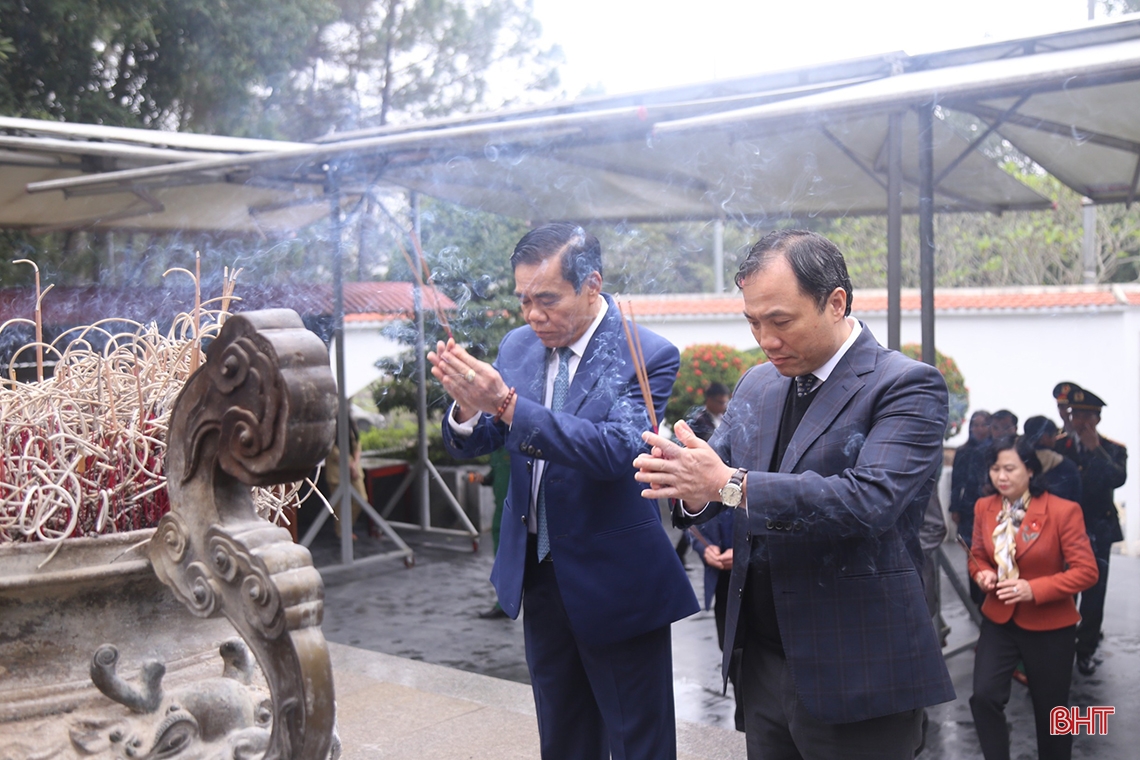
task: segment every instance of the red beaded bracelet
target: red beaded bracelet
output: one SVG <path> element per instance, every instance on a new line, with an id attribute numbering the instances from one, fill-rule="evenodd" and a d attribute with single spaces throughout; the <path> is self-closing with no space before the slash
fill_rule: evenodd
<path id="1" fill-rule="evenodd" d="M 516 394 L 516 390 L 514 387 L 510 387 L 506 396 L 502 403 L 501 403 L 493 417 L 493 423 L 498 423 L 503 415 L 506 411 Z"/>

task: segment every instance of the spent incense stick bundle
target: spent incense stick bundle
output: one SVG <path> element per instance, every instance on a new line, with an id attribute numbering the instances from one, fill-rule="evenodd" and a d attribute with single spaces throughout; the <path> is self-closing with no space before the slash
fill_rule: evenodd
<path id="1" fill-rule="evenodd" d="M 632 303 L 626 302 L 618 307 L 622 315 L 622 322 L 638 381 L 654 433 L 657 433 L 659 428 L 653 399 L 650 388 L 646 364 L 638 331 Z M 628 308 L 628 322 L 625 318 L 625 310 L 623 306 Z"/>

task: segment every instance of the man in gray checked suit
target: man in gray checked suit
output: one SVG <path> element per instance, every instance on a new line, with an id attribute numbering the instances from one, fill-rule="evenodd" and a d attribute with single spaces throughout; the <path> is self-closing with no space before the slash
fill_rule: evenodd
<path id="1" fill-rule="evenodd" d="M 740 381 L 721 425 L 707 445 L 680 422 L 674 430 L 682 446 L 646 433 L 654 452 L 636 459 L 637 479 L 652 486 L 644 494 L 685 500 L 674 514 L 679 526 L 707 520 L 725 508 L 737 507 L 734 514 L 734 553 L 724 654 L 726 669 L 734 647 L 743 650 L 741 676 L 749 758 L 869 758 L 910 760 L 921 740 L 922 708 L 955 698 L 926 608 L 921 578 L 923 556 L 917 535 L 941 465 L 941 444 L 947 416 L 947 390 L 938 370 L 882 348 L 864 325 L 850 317 L 851 287 L 842 253 L 828 240 L 812 232 L 785 230 L 769 234 L 754 246 L 735 277 L 744 297 L 744 314 L 769 361 L 749 371 Z"/>

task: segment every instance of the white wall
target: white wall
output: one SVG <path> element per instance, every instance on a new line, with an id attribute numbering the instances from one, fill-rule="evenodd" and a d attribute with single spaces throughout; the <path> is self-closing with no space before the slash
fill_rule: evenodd
<path id="1" fill-rule="evenodd" d="M 375 366 L 376 361 L 383 358 L 396 356 L 406 350 L 406 346 L 384 336 L 381 332 L 382 328 L 386 323 L 350 323 L 345 324 L 345 367 L 347 396 L 351 397 L 379 378 L 382 374 Z M 335 341 L 330 347 L 330 361 L 335 368 Z"/>
<path id="2" fill-rule="evenodd" d="M 1128 482 L 1116 492 L 1117 501 L 1126 507 L 1126 552 L 1140 555 L 1140 308 L 1120 306 L 1102 309 L 1069 309 L 1050 312 L 1017 311 L 1001 312 L 945 312 L 937 314 L 935 332 L 937 349 L 956 360 L 970 392 L 970 408 L 991 411 L 1007 407 L 1023 421 L 1034 415 L 1046 415 L 1059 423 L 1051 389 L 1061 380 L 1073 381 L 1097 394 L 1107 402 L 1099 429 L 1102 434 L 1127 446 L 1130 454 Z M 697 343 L 718 342 L 744 349 L 756 346 L 742 316 L 731 315 L 697 319 L 639 318 L 639 322 L 669 339 L 680 348 Z M 919 314 L 906 313 L 901 321 L 902 343 L 920 343 L 921 327 Z M 880 342 L 886 344 L 886 315 L 880 312 L 860 316 Z M 966 440 L 964 434 L 949 442 L 953 446 Z"/>

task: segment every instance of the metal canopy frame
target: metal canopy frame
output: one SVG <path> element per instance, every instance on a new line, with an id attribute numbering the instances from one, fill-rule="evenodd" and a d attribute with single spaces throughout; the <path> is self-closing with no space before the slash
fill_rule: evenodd
<path id="1" fill-rule="evenodd" d="M 920 234 L 923 359 L 934 362 L 934 212 L 939 211 L 1003 211 L 1046 207 L 1051 204 L 996 168 L 977 151 L 986 135 L 999 134 L 1071 187 L 1099 203 L 1134 200 L 1140 178 L 1140 130 L 1125 134 L 1140 118 L 1101 123 L 1102 111 L 1054 101 L 1081 93 L 1095 97 L 1098 88 L 1140 85 L 1140 19 L 1127 18 L 1059 33 L 916 56 L 897 53 L 717 83 L 586 100 L 330 136 L 317 144 L 234 145 L 179 161 L 136 150 L 130 158 L 143 165 L 28 183 L 29 192 L 64 191 L 69 199 L 152 192 L 195 184 L 294 189 L 322 183 L 325 191 L 295 199 L 301 207 L 325 201 L 337 226 L 346 205 L 379 181 L 527 219 L 619 220 L 706 219 L 720 226 L 726 218 L 775 220 L 793 217 L 886 213 L 888 220 L 888 346 L 899 347 L 901 215 L 917 212 Z M 818 193 L 774 196 L 782 187 L 771 182 L 774 165 L 794 151 L 822 151 L 826 162 L 848 161 L 852 169 L 830 183 L 848 199 L 829 206 Z M 1098 184 L 1082 176 L 1090 162 L 1078 159 L 1075 168 L 1056 162 L 1090 151 L 1117 151 L 1125 155 L 1126 174 Z M 985 123 L 982 137 L 960 138 L 941 121 L 940 110 L 967 112 Z M 133 142 L 157 151 L 191 146 L 180 138 L 154 133 Z M 791 162 L 789 172 L 831 171 L 834 167 Z M 259 201 L 260 208 L 290 210 L 287 199 Z M 559 191 L 538 197 L 534 189 L 561 180 Z M 59 128 L 76 136 L 95 128 Z M 343 338 L 343 315 L 338 311 L 336 330 Z M 1122 108 L 1140 100 L 1115 98 Z"/>

